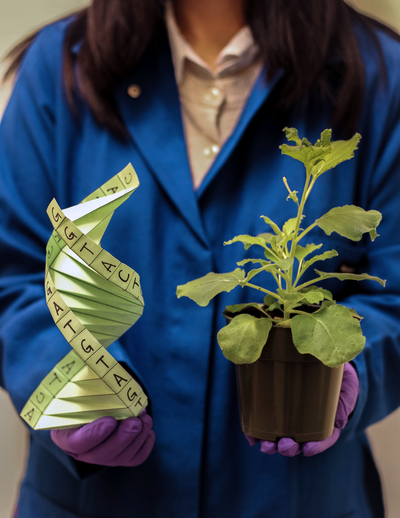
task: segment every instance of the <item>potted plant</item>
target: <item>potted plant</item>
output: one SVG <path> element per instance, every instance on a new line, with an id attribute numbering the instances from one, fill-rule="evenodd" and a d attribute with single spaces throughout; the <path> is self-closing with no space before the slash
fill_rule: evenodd
<path id="1" fill-rule="evenodd" d="M 365 209 L 352 205 L 333 208 L 305 228 L 301 228 L 306 203 L 317 180 L 330 169 L 353 157 L 361 136 L 357 134 L 347 141 L 331 141 L 331 130 L 324 130 L 314 146 L 306 138 L 300 139 L 295 128 L 285 128 L 286 138 L 295 145 L 282 144 L 281 153 L 302 162 L 306 168 L 303 192 L 291 191 L 286 178 L 282 179 L 288 191 L 288 199 L 297 207 L 297 215 L 287 220 L 281 228 L 269 217 L 261 216 L 269 227 L 268 231 L 257 236 L 239 235 L 223 244 L 243 243 L 246 250 L 255 245 L 263 251 L 263 258 L 247 258 L 237 263 L 238 268 L 228 273 L 210 273 L 177 288 L 177 297 L 187 296 L 201 306 L 206 306 L 212 298 L 223 292 L 229 292 L 238 286 L 252 288 L 265 296 L 262 302 L 226 306 L 227 325 L 218 332 L 217 339 L 225 357 L 236 364 L 240 407 L 243 432 L 260 439 L 273 440 L 279 437 L 291 437 L 300 442 L 323 439 L 332 435 L 344 364 L 352 359 L 363 349 L 365 341 L 360 324 L 361 318 L 354 310 L 336 303 L 331 292 L 319 286 L 320 281 L 333 278 L 341 280 L 371 280 L 386 285 L 382 279 L 365 274 L 326 272 L 316 269 L 314 278 L 302 282 L 304 273 L 317 262 L 327 260 L 339 255 L 334 249 L 319 253 L 322 244 L 299 244 L 313 228 L 318 227 L 328 235 L 333 232 L 357 242 L 368 232 L 372 242 L 378 235 L 376 231 L 382 216 L 378 211 Z M 265 272 L 272 276 L 277 286 L 276 292 L 254 283 L 254 278 Z M 242 267 L 254 264 L 258 266 L 246 272 Z"/>

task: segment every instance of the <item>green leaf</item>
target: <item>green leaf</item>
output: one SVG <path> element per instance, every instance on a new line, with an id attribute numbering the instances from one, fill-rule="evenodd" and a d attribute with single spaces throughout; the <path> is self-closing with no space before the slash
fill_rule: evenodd
<path id="1" fill-rule="evenodd" d="M 278 246 L 281 242 L 283 238 L 281 235 L 275 235 L 271 233 L 260 233 L 262 234 L 258 234 L 257 237 L 264 239 L 266 244 L 270 244 L 271 243 L 271 239 L 274 238 L 277 245 L 278 243 Z"/>
<path id="2" fill-rule="evenodd" d="M 224 241 L 224 246 L 233 244 L 234 243 L 239 242 L 243 243 L 246 250 L 251 246 L 253 245 L 257 245 L 262 246 L 264 249 L 266 246 L 265 240 L 261 237 L 256 237 L 248 235 L 239 235 L 228 241 Z"/>
<path id="3" fill-rule="evenodd" d="M 255 303 L 243 303 L 239 304 L 231 305 L 225 307 L 225 310 L 230 313 L 238 313 L 248 308 L 255 308 L 259 311 L 266 315 L 267 313 L 262 309 L 262 305 Z"/>
<path id="4" fill-rule="evenodd" d="M 265 306 L 268 307 L 276 301 L 277 297 L 270 295 L 269 294 L 265 296 L 263 301 Z"/>
<path id="5" fill-rule="evenodd" d="M 303 294 L 303 298 L 310 304 L 318 304 L 324 300 L 324 295 L 319 291 L 311 291 Z"/>
<path id="6" fill-rule="evenodd" d="M 261 266 L 266 266 L 267 264 L 271 264 L 271 261 L 267 261 L 262 259 L 255 259 L 249 258 L 240 261 L 236 263 L 239 266 L 243 266 L 249 263 L 257 263 L 263 265 Z"/>
<path id="7" fill-rule="evenodd" d="M 300 161 L 306 165 L 313 164 L 322 159 L 330 153 L 330 148 L 312 146 L 305 143 L 303 138 L 302 144 L 295 146 L 290 146 L 286 144 L 279 146 L 283 155 L 287 155 L 295 159 Z"/>
<path id="8" fill-rule="evenodd" d="M 280 247 L 283 248 L 286 246 L 289 241 L 293 241 L 294 236 L 294 232 L 290 234 L 286 236 L 285 236 L 279 244 Z"/>
<path id="9" fill-rule="evenodd" d="M 358 319 L 360 321 L 361 319 L 362 321 L 364 317 L 360 316 L 353 308 L 348 308 L 350 312 L 350 313 L 353 317 L 354 318 Z"/>
<path id="10" fill-rule="evenodd" d="M 306 138 L 300 139 L 297 130 L 294 128 L 286 128 L 284 129 L 287 139 L 296 143 L 295 147 L 284 144 L 280 146 L 281 152 L 291 157 L 304 163 L 306 167 L 310 165 L 314 166 L 324 160 L 331 152 L 331 141 L 330 143 L 331 130 L 325 130 L 321 135 L 321 140 L 317 140 L 316 144 L 313 146 Z"/>
<path id="11" fill-rule="evenodd" d="M 318 289 L 312 290 L 308 290 L 306 289 L 291 293 L 286 292 L 286 290 L 282 289 L 278 289 L 277 292 L 283 301 L 290 302 L 292 308 L 298 307 L 302 305 L 319 304 L 325 297 L 323 291 Z"/>
<path id="12" fill-rule="evenodd" d="M 376 229 L 372 229 L 369 233 L 371 241 L 374 241 L 379 235 L 378 233 L 377 235 Z"/>
<path id="13" fill-rule="evenodd" d="M 273 264 L 268 264 L 268 265 L 255 269 L 249 271 L 245 279 L 244 283 L 250 282 L 251 279 L 260 273 L 264 271 L 273 271 L 277 270 L 276 266 Z"/>
<path id="14" fill-rule="evenodd" d="M 310 291 L 316 291 L 320 292 L 323 296 L 323 298 L 331 301 L 333 299 L 333 295 L 332 294 L 330 291 L 317 286 L 310 286 L 302 290 L 300 290 L 300 293 L 307 293 Z"/>
<path id="15" fill-rule="evenodd" d="M 361 135 L 357 133 L 350 140 L 344 141 L 337 141 L 331 142 L 331 150 L 329 154 L 324 157 L 324 161 L 315 166 L 312 172 L 313 175 L 318 176 L 331 169 L 337 166 L 337 165 L 354 157 L 354 152 L 357 148 L 359 142 L 361 138 Z"/>
<path id="16" fill-rule="evenodd" d="M 271 320 L 264 318 L 256 318 L 250 315 L 245 314 L 241 314 L 232 319 L 231 323 L 220 330 L 217 336 L 217 339 L 223 353 L 226 358 L 236 364 L 247 364 L 255 362 L 260 356 L 269 334 L 272 324 Z"/>
<path id="17" fill-rule="evenodd" d="M 300 353 L 313 355 L 326 365 L 330 367 L 336 367 L 353 359 L 363 348 L 365 344 L 365 338 L 362 334 L 359 322 L 352 315 L 348 308 L 340 305 L 334 305 L 325 308 L 316 313 L 304 315 L 297 315 L 291 319 L 292 334 L 294 344 Z"/>
<path id="18" fill-rule="evenodd" d="M 272 250 L 279 256 L 277 257 L 281 257 L 282 254 L 281 243 L 278 244 L 276 238 L 276 236 L 272 236 L 271 239 L 271 243 L 270 243 Z"/>
<path id="19" fill-rule="evenodd" d="M 283 289 L 278 289 L 277 292 L 281 298 L 282 302 L 286 301 L 290 302 L 291 309 L 295 309 L 304 305 L 317 304 L 323 304 L 324 299 L 329 299 L 327 300 L 332 301 L 332 295 L 330 291 L 321 288 L 316 286 L 311 286 L 297 292 L 292 293 L 288 293 Z"/>
<path id="20" fill-rule="evenodd" d="M 201 306 L 207 306 L 211 299 L 222 292 L 229 292 L 242 283 L 245 277 L 245 272 L 238 268 L 232 272 L 221 274 L 217 274 L 212 272 L 203 277 L 199 278 L 177 287 L 177 294 L 178 298 L 185 296 L 191 299 Z"/>
<path id="21" fill-rule="evenodd" d="M 294 292 L 290 293 L 285 290 L 286 289 L 277 288 L 277 293 L 282 300 L 283 301 L 292 301 L 301 300 L 304 296 L 298 292 Z"/>
<path id="22" fill-rule="evenodd" d="M 317 255 L 313 257 L 304 263 L 302 267 L 302 273 L 307 269 L 313 264 L 316 262 L 321 261 L 332 258 L 338 256 L 338 252 L 335 250 L 331 250 L 323 253 L 324 254 Z"/>
<path id="23" fill-rule="evenodd" d="M 295 256 L 299 262 L 305 258 L 308 255 L 314 251 L 322 247 L 322 244 L 317 245 L 313 244 L 308 244 L 304 247 L 300 245 L 296 245 Z"/>
<path id="24" fill-rule="evenodd" d="M 289 235 L 293 233 L 296 227 L 297 218 L 290 218 L 283 226 L 283 232 L 287 235 Z"/>
<path id="25" fill-rule="evenodd" d="M 278 226 L 269 218 L 265 216 L 261 216 L 261 218 L 265 220 L 263 221 L 267 224 L 274 230 L 275 234 L 279 235 L 279 237 L 282 233 Z"/>
<path id="26" fill-rule="evenodd" d="M 298 191 L 291 191 L 287 197 L 286 200 L 288 201 L 290 199 L 298 205 L 299 203 L 298 196 L 297 198 Z"/>
<path id="27" fill-rule="evenodd" d="M 269 263 L 266 265 L 256 269 L 250 270 L 245 278 L 245 282 L 249 282 L 253 277 L 264 271 L 269 272 L 273 272 L 278 274 L 280 273 L 278 269 L 286 271 L 290 269 L 290 268 L 293 263 L 293 258 L 289 257 L 290 258 L 283 259 L 279 261 L 274 264 Z"/>
<path id="28" fill-rule="evenodd" d="M 318 281 L 327 279 L 331 278 L 335 278 L 342 281 L 345 280 L 352 280 L 356 281 L 369 280 L 375 281 L 379 283 L 384 287 L 386 283 L 386 280 L 383 280 L 378 277 L 372 276 L 366 273 L 362 274 L 340 273 L 336 273 L 334 272 L 330 273 L 324 272 L 317 270 L 313 270 L 318 274 L 320 278 Z"/>
<path id="29" fill-rule="evenodd" d="M 325 129 L 321 134 L 321 145 L 324 146 L 331 146 L 331 140 L 332 130 L 330 129 Z"/>
<path id="30" fill-rule="evenodd" d="M 304 137 L 301 141 L 296 130 L 293 128 L 285 128 L 285 132 L 288 140 L 296 143 L 295 147 L 284 144 L 280 147 L 282 153 L 302 162 L 307 166 L 312 165 L 311 174 L 317 177 L 326 171 L 335 167 L 342 162 L 350 159 L 354 156 L 354 152 L 357 148 L 361 136 L 357 134 L 347 141 L 337 141 L 331 142 L 331 130 L 328 129 L 321 133 L 321 139 L 317 141 L 314 146 Z"/>
<path id="31" fill-rule="evenodd" d="M 277 309 L 282 311 L 283 313 L 282 304 L 277 301 L 268 306 L 267 310 L 273 312 L 271 311 L 277 310 Z"/>
<path id="32" fill-rule="evenodd" d="M 261 233 L 256 236 L 256 237 L 264 239 L 266 244 L 270 244 L 271 240 L 271 238 L 275 235 L 271 233 Z"/>
<path id="33" fill-rule="evenodd" d="M 375 210 L 366 211 L 359 207 L 352 205 L 348 205 L 341 207 L 335 207 L 314 222 L 328 235 L 335 232 L 342 236 L 355 241 L 360 241 L 363 234 L 369 232 L 372 240 L 377 236 L 376 229 L 382 218 L 381 213 Z"/>
<path id="34" fill-rule="evenodd" d="M 321 302 L 321 309 L 328 307 L 329 307 L 336 304 L 336 301 L 334 300 L 325 300 Z"/>
<path id="35" fill-rule="evenodd" d="M 267 259 L 275 263 L 278 261 L 282 260 L 283 256 L 283 252 L 282 247 L 284 246 L 287 235 L 284 240 L 280 234 L 280 236 L 276 236 L 272 234 L 268 233 L 264 233 L 257 236 L 258 237 L 265 240 L 269 245 L 270 243 L 271 249 L 265 244 L 264 250 L 264 254 Z"/>
<path id="36" fill-rule="evenodd" d="M 310 141 L 305 137 L 303 137 L 301 141 L 303 145 L 310 148 L 313 147 Z M 317 146 L 315 147 L 319 147 L 321 146 Z"/>
<path id="37" fill-rule="evenodd" d="M 267 248 L 264 250 L 264 254 L 267 259 L 274 262 L 278 260 L 277 259 L 276 255 L 274 255 L 271 249 Z"/>
<path id="38" fill-rule="evenodd" d="M 297 145 L 301 145 L 302 142 L 298 135 L 298 130 L 295 128 L 290 128 L 286 127 L 282 130 L 285 132 L 286 137 L 288 141 L 292 141 L 296 142 Z"/>
<path id="39" fill-rule="evenodd" d="M 294 260 L 292 257 L 288 257 L 286 258 L 281 260 L 277 262 L 276 262 L 274 266 L 278 267 L 282 270 L 287 271 L 292 267 Z"/>

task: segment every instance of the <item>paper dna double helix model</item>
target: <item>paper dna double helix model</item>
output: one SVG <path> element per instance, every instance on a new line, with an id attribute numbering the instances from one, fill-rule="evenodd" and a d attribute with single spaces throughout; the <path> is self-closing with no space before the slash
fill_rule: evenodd
<path id="1" fill-rule="evenodd" d="M 123 170 L 76 206 L 61 210 L 54 198 L 46 211 L 54 228 L 46 249 L 45 291 L 47 304 L 55 323 L 72 348 L 71 352 L 61 360 L 45 378 L 31 396 L 20 415 L 33 429 L 59 429 L 83 425 L 103 416 L 112 416 L 118 419 L 136 416 L 147 406 L 147 397 L 141 388 L 125 369 L 113 358 L 106 348 L 130 328 L 142 314 L 144 305 L 139 276 L 133 269 L 122 263 L 102 248 L 100 242 L 116 208 L 126 201 L 139 185 L 138 177 L 130 164 Z"/>

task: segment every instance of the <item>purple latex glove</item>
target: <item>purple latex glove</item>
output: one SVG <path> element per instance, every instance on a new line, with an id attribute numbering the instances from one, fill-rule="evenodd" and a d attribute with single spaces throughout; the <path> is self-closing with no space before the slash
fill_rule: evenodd
<path id="1" fill-rule="evenodd" d="M 352 411 L 354 410 L 359 392 L 359 380 L 355 369 L 350 363 L 346 363 L 344 367 L 343 379 L 335 421 L 335 427 L 332 435 L 325 440 L 308 442 L 300 444 L 289 438 L 281 438 L 278 442 L 266 441 L 261 441 L 260 451 L 269 455 L 271 455 L 277 452 L 288 457 L 292 457 L 302 452 L 306 456 L 312 456 L 324 451 L 336 443 L 342 430 L 348 422 L 348 418 Z M 251 446 L 257 444 L 259 440 L 245 434 L 248 441 Z"/>
<path id="2" fill-rule="evenodd" d="M 155 434 L 152 430 L 152 419 L 145 411 L 138 417 L 132 417 L 118 422 L 114 417 L 103 417 L 79 428 L 60 430 L 51 430 L 51 437 L 54 443 L 76 460 L 92 464 L 107 466 L 126 466 L 130 467 L 139 465 L 147 459 L 153 447 L 155 439 Z"/>

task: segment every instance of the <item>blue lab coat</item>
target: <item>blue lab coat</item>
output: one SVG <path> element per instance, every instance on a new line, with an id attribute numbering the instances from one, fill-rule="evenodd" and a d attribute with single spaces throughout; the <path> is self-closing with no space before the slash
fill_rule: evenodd
<path id="1" fill-rule="evenodd" d="M 176 286 L 211 272 L 233 271 L 236 261 L 257 255 L 257 249 L 244 250 L 241 244 L 223 247 L 223 242 L 238 234 L 257 234 L 268 230 L 260 215 L 268 215 L 280 225 L 296 212 L 281 179 L 285 175 L 292 189 L 300 190 L 304 178 L 303 165 L 281 154 L 278 147 L 284 140 L 283 126 L 293 126 L 313 142 L 329 124 L 330 107 L 313 111 L 300 106 L 285 115 L 276 115 L 273 109 L 284 70 L 268 83 L 260 76 L 233 134 L 225 144 L 197 193 L 193 190 L 183 132 L 178 93 L 167 40 L 162 38 L 158 53 L 145 55 L 136 69 L 117 86 L 116 100 L 132 139 L 122 143 L 95 122 L 87 106 L 80 101 L 77 119 L 70 113 L 62 86 L 62 42 L 68 20 L 44 28 L 24 59 L 13 94 L 1 124 L 0 143 L 1 356 L 2 362 L 1 380 L 19 412 L 40 381 L 71 348 L 53 323 L 45 302 L 43 285 L 45 246 L 52 229 L 45 211 L 54 196 L 62 208 L 73 206 L 131 161 L 141 181 L 139 189 L 115 214 L 102 242 L 105 249 L 140 273 L 146 306 L 142 318 L 109 350 L 119 361 L 126 361 L 150 395 L 157 443 L 145 464 L 135 468 L 99 467 L 78 463 L 51 442 L 49 431 L 33 432 L 26 475 L 21 486 L 19 518 L 164 518 L 381 518 L 383 514 L 380 484 L 364 429 L 400 406 L 400 43 L 380 33 L 389 75 L 385 83 L 375 62 L 373 45 L 361 30 L 360 36 L 366 69 L 366 89 L 359 131 L 363 137 L 355 158 L 320 178 L 305 209 L 308 223 L 335 206 L 353 204 L 383 212 L 377 241 L 350 242 L 334 234 L 328 237 L 317 229 L 308 235 L 309 242 L 324 242 L 324 250 L 336 249 L 340 255 L 320 268 L 332 272 L 344 265 L 387 279 L 387 289 L 373 282 L 354 283 L 334 281 L 325 284 L 334 294 L 365 317 L 362 324 L 367 346 L 355 360 L 361 387 L 356 409 L 336 445 L 314 458 L 268 456 L 249 446 L 240 428 L 234 366 L 223 357 L 215 338 L 224 322 L 221 312 L 226 304 L 257 300 L 257 291 L 238 288 L 229 294 L 222 294 L 203 309 L 187 298 L 176 299 Z M 131 84 L 139 85 L 142 94 L 133 100 L 126 91 Z M 264 285 L 273 289 L 273 281 L 265 274 Z"/>

